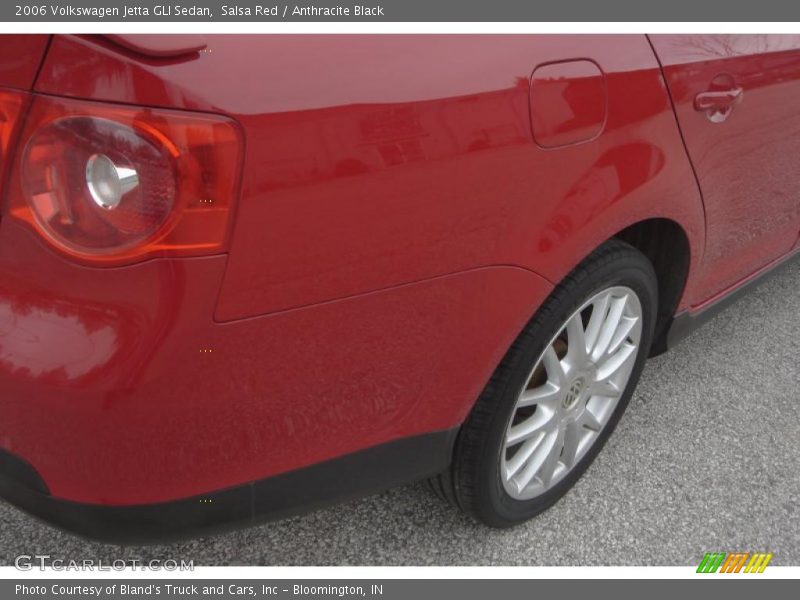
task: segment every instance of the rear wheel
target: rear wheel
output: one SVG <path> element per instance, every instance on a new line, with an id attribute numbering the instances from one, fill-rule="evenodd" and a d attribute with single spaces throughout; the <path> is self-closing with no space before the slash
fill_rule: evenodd
<path id="1" fill-rule="evenodd" d="M 519 336 L 489 381 L 458 436 L 452 468 L 432 482 L 434 490 L 469 514 L 492 527 L 507 527 L 528 519 L 549 507 L 568 491 L 597 455 L 621 416 L 638 381 L 651 344 L 657 304 L 657 279 L 651 264 L 645 256 L 627 244 L 614 240 L 601 247 L 576 268 L 555 290 Z"/>

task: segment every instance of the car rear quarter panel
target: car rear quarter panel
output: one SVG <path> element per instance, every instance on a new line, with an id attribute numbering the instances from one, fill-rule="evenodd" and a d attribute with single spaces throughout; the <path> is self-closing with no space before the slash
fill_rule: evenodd
<path id="1" fill-rule="evenodd" d="M 692 269 L 702 251 L 702 210 L 657 64 L 644 36 L 213 36 L 206 51 L 181 58 L 147 59 L 94 38 L 55 37 L 35 91 L 90 99 L 226 113 L 241 122 L 247 135 L 244 178 L 229 254 L 201 259 L 154 260 L 125 268 L 93 269 L 65 261 L 26 230 L 5 218 L 0 229 L 0 438 L 5 448 L 29 460 L 57 496 L 79 501 L 121 504 L 165 501 L 266 477 L 405 436 L 453 427 L 461 422 L 514 337 L 560 279 L 595 247 L 628 225 L 644 218 L 670 218 L 683 225 L 692 243 Z M 529 78 L 537 65 L 570 59 L 589 59 L 603 69 L 609 107 L 604 131 L 590 142 L 546 150 L 533 143 L 529 118 Z M 80 351 L 64 353 L 63 338 Z"/>

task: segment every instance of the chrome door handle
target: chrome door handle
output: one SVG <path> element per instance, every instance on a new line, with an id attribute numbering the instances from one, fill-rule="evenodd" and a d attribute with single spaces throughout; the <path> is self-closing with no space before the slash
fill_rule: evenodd
<path id="1" fill-rule="evenodd" d="M 699 93 L 695 96 L 694 103 L 695 110 L 706 113 L 706 116 L 713 122 L 717 123 L 725 120 L 730 114 L 735 106 L 741 102 L 743 95 L 743 90 L 740 86 L 725 90 L 709 91 Z"/>

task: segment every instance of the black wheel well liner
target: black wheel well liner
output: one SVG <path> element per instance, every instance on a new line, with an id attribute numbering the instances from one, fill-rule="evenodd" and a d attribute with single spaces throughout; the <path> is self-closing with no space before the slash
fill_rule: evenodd
<path id="1" fill-rule="evenodd" d="M 661 218 L 654 218 L 638 222 L 617 233 L 614 237 L 631 245 L 644 254 L 652 263 L 658 278 L 659 302 L 655 333 L 651 350 L 651 357 L 663 353 L 667 348 L 667 335 L 678 305 L 683 294 L 688 276 L 690 261 L 690 247 L 688 237 L 682 226 L 673 220 Z"/>

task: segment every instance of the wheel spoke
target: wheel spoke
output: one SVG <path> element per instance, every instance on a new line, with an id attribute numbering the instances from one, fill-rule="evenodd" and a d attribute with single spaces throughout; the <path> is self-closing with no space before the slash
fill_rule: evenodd
<path id="1" fill-rule="evenodd" d="M 609 345 L 607 353 L 612 355 L 633 332 L 639 322 L 639 317 L 633 317 L 623 316 L 619 325 Z"/>
<path id="2" fill-rule="evenodd" d="M 525 390 L 521 395 L 517 403 L 517 408 L 521 408 L 535 405 L 546 404 L 551 404 L 559 400 L 562 392 L 561 388 L 553 382 L 548 382 L 536 388 Z"/>
<path id="3" fill-rule="evenodd" d="M 598 339 L 602 325 L 606 318 L 611 297 L 611 293 L 607 293 L 595 302 L 592 307 L 592 312 L 585 333 L 587 347 L 589 352 L 592 353 L 594 349 Z"/>
<path id="4" fill-rule="evenodd" d="M 564 464 L 569 468 L 573 467 L 577 461 L 580 444 L 587 433 L 583 427 L 579 422 L 571 422 L 566 426 L 564 440 L 564 444 L 561 459 Z"/>
<path id="5" fill-rule="evenodd" d="M 602 428 L 603 425 L 596 415 L 586 408 L 580 418 L 577 422 L 580 427 L 589 429 L 594 432 L 599 432 Z"/>
<path id="6" fill-rule="evenodd" d="M 507 460 L 504 468 L 506 480 L 510 480 L 527 462 L 538 447 L 542 442 L 545 436 L 545 432 L 541 430 L 536 437 L 528 439 L 516 452 L 511 459 Z"/>
<path id="7" fill-rule="evenodd" d="M 588 360 L 588 353 L 586 337 L 582 319 L 580 312 L 577 312 L 568 322 L 566 328 L 568 339 L 568 348 L 566 357 L 566 362 L 573 368 L 577 366 L 582 365 Z"/>
<path id="8" fill-rule="evenodd" d="M 527 487 L 541 469 L 547 459 L 555 450 L 556 443 L 559 436 L 558 430 L 555 429 L 548 432 L 534 450 L 526 462 L 524 467 L 516 478 L 519 489 L 522 490 Z"/>
<path id="9" fill-rule="evenodd" d="M 565 431 L 563 427 L 559 427 L 553 443 L 552 448 L 545 459 L 537 475 L 540 480 L 545 487 L 550 485 L 556 468 L 561 458 L 562 451 L 564 444 L 564 439 Z"/>
<path id="10" fill-rule="evenodd" d="M 627 294 L 619 298 L 612 299 L 608 314 L 601 327 L 597 342 L 592 353 L 593 360 L 597 361 L 607 354 L 609 349 L 613 336 L 617 329 L 622 318 L 625 307 L 628 298 Z"/>
<path id="11" fill-rule="evenodd" d="M 629 343 L 624 343 L 615 354 L 609 356 L 599 364 L 596 379 L 598 383 L 605 381 L 619 372 L 632 366 L 636 356 L 637 347 Z"/>
<path id="12" fill-rule="evenodd" d="M 596 381 L 591 385 L 589 392 L 591 396 L 600 396 L 608 398 L 617 398 L 621 396 L 621 391 L 617 385 L 612 381 L 605 379 L 606 380 Z"/>
<path id="13" fill-rule="evenodd" d="M 545 407 L 537 407 L 536 412 L 525 420 L 509 428 L 506 435 L 506 440 L 505 444 L 506 448 L 511 447 L 538 434 L 544 428 L 549 424 L 555 414 L 553 410 L 550 410 Z"/>
<path id="14" fill-rule="evenodd" d="M 554 348 L 551 344 L 545 352 L 543 358 L 543 363 L 549 379 L 550 380 L 560 387 L 566 382 L 566 374 L 563 366 Z"/>

